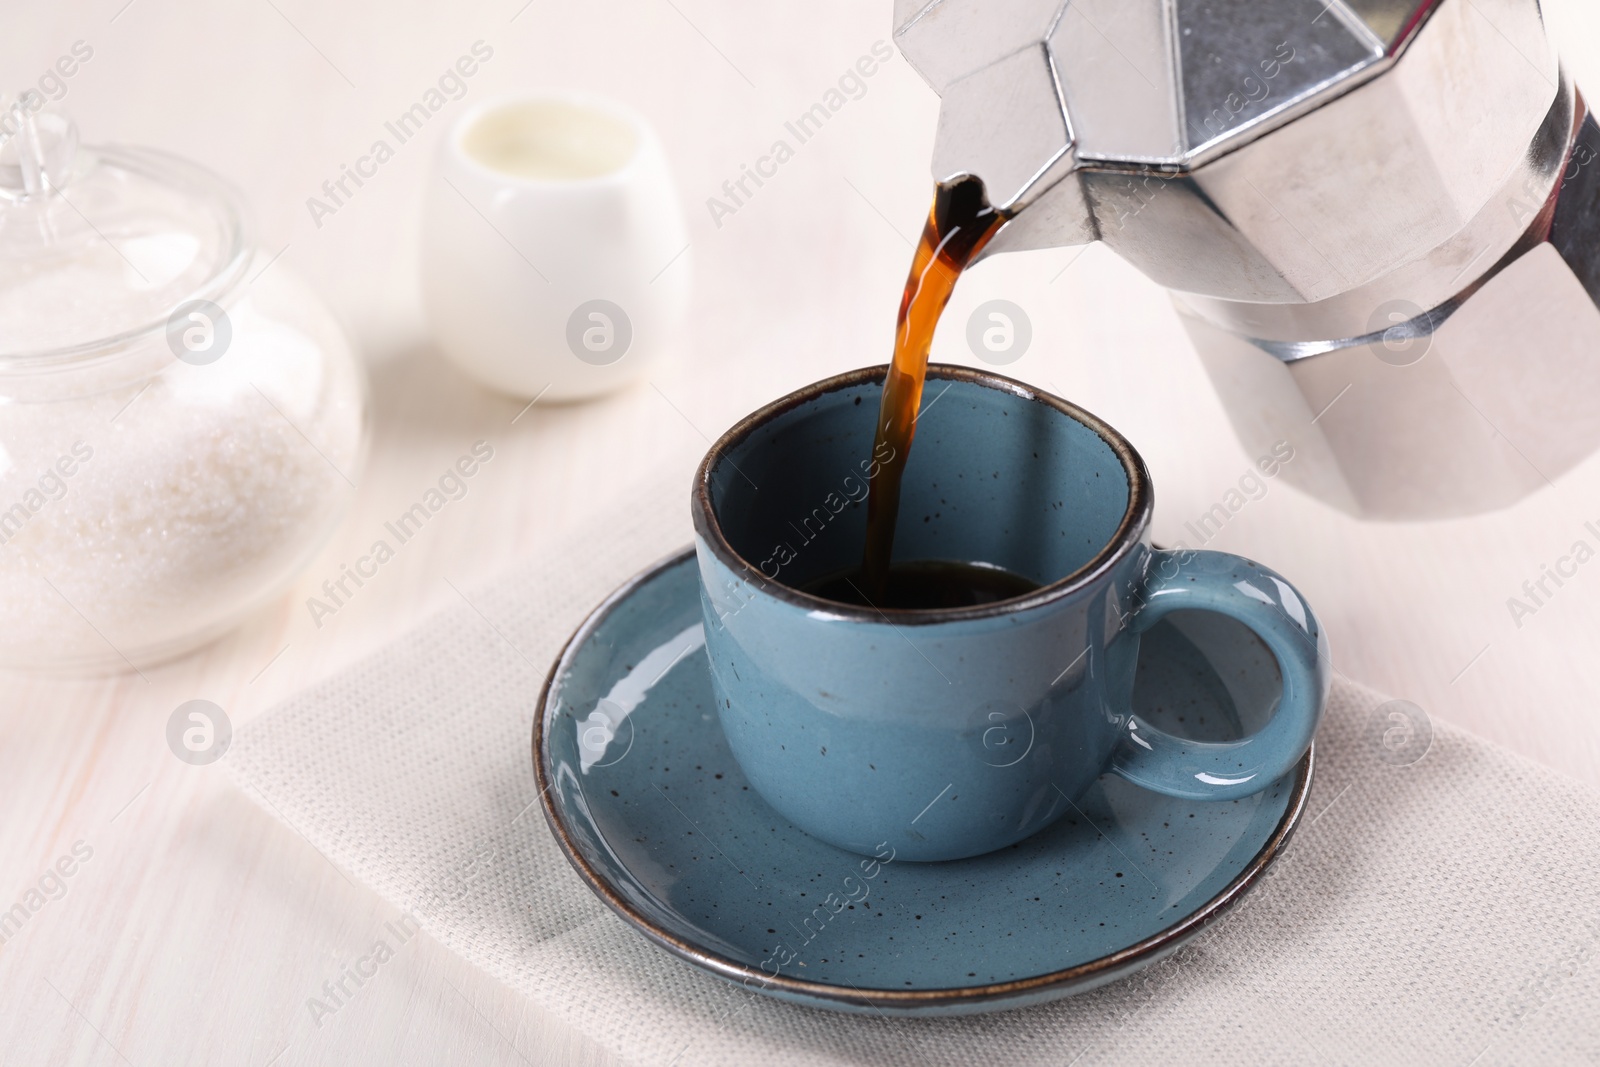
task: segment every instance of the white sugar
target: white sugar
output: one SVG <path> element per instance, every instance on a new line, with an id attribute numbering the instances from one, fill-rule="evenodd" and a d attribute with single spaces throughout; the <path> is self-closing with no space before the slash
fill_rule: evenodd
<path id="1" fill-rule="evenodd" d="M 314 321 L 310 332 L 271 320 L 247 299 L 230 311 L 233 342 L 221 359 L 204 367 L 177 362 L 158 335 L 138 354 L 109 365 L 72 400 L 0 403 L 0 601 L 8 610 L 0 641 L 0 665 L 127 669 L 123 656 L 142 666 L 228 628 L 247 609 L 276 593 L 317 549 L 353 492 L 350 482 L 361 459 L 364 397 L 360 376 L 337 331 Z M 99 391 L 141 357 L 160 373 Z"/>

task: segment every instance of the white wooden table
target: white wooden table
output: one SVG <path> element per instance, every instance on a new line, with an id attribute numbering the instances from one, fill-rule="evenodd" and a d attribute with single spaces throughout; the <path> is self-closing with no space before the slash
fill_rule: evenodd
<path id="1" fill-rule="evenodd" d="M 94 52 L 68 82 L 65 101 L 88 140 L 148 143 L 196 158 L 243 186 L 256 207 L 260 243 L 311 280 L 351 326 L 372 369 L 375 445 L 349 519 L 291 595 L 231 636 L 185 659 L 134 675 L 79 682 L 0 676 L 0 910 L 8 907 L 79 842 L 93 854 L 0 951 L 0 1059 L 9 1064 L 612 1063 L 601 1048 L 420 936 L 319 1028 L 306 1002 L 369 946 L 395 912 L 230 786 L 219 767 L 188 767 L 166 750 L 164 724 L 178 703 L 209 698 L 239 723 L 402 632 L 468 585 L 548 545 L 663 448 L 699 447 L 750 409 L 808 380 L 885 358 L 903 272 L 925 209 L 936 99 L 897 57 L 733 215 L 715 224 L 704 204 L 889 32 L 889 3 L 842 0 L 777 5 L 715 0 L 495 0 L 465 5 L 287 0 L 114 0 L 24 7 L 16 0 L 0 37 L 0 77 L 9 89 L 32 82 L 80 39 Z M 692 327 L 676 363 L 634 391 L 583 407 L 539 406 L 511 425 L 522 404 L 478 390 L 434 354 L 417 306 L 416 208 L 433 143 L 466 102 L 521 85 L 580 86 L 625 99 L 654 119 L 674 163 L 691 222 L 697 285 Z M 1361 525 L 1279 484 L 1239 514 L 1213 544 L 1272 563 L 1302 586 L 1330 628 L 1338 666 L 1353 677 L 1600 787 L 1600 569 L 1583 572 L 1518 629 L 1504 603 L 1600 516 L 1600 460 L 1592 460 L 1507 513 L 1435 525 Z M 1157 537 L 1175 538 L 1249 467 L 1163 294 L 1102 248 L 1033 253 L 990 261 L 965 280 L 950 313 L 959 324 L 979 301 L 1004 294 L 1031 314 L 1034 346 L 1010 372 L 1078 400 L 1122 429 L 1146 455 L 1158 485 Z M 439 470 L 479 437 L 495 443 L 497 461 L 345 610 L 316 629 L 304 600 Z M 495 50 L 471 84 L 339 212 L 315 225 L 304 203 L 480 38 Z M 1600 86 L 1600 12 L 1587 0 L 1545 2 L 1578 81 Z M 936 359 L 975 363 L 955 329 L 935 344 Z"/>

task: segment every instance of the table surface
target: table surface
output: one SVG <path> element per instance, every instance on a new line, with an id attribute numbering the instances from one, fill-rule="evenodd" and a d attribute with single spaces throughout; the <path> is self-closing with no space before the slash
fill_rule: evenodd
<path id="1" fill-rule="evenodd" d="M 138 674 L 80 681 L 0 677 L 0 907 L 80 842 L 93 856 L 0 952 L 0 1058 L 11 1064 L 614 1063 L 601 1046 L 420 936 L 334 1016 L 315 1024 L 305 1002 L 365 949 L 395 912 L 233 788 L 221 768 L 180 764 L 165 747 L 165 721 L 182 701 L 214 700 L 237 725 L 401 633 L 507 563 L 543 551 L 661 453 L 694 450 L 762 402 L 823 375 L 885 359 L 903 272 L 926 206 L 937 99 L 897 57 L 733 215 L 715 220 L 704 204 L 889 32 L 890 3 L 739 4 L 729 0 L 494 0 L 462 5 L 294 0 L 108 0 L 8 10 L 0 54 L 6 84 L 28 84 L 80 40 L 93 49 L 63 99 L 88 141 L 145 143 L 197 158 L 243 187 L 255 207 L 260 244 L 319 288 L 359 342 L 371 371 L 374 430 L 372 454 L 344 526 L 289 595 L 213 646 Z M 479 389 L 436 356 L 419 310 L 417 209 L 434 142 L 460 109 L 494 92 L 526 85 L 584 87 L 628 101 L 655 122 L 675 170 L 691 229 L 695 291 L 690 326 L 673 359 L 646 383 L 594 404 L 525 406 Z M 1361 524 L 1279 483 L 1237 515 L 1211 545 L 1257 557 L 1292 577 L 1320 610 L 1342 672 L 1573 777 L 1600 787 L 1600 571 L 1580 575 L 1518 628 L 1505 602 L 1600 517 L 1600 459 L 1595 457 L 1513 508 L 1487 517 L 1431 524 Z M 1103 247 L 1022 253 L 985 262 L 963 281 L 949 314 L 960 323 L 980 301 L 1003 295 L 1028 310 L 1035 341 L 1008 372 L 1076 400 L 1123 430 L 1147 458 L 1158 488 L 1157 538 L 1175 539 L 1250 468 L 1164 294 Z M 475 439 L 493 441 L 497 461 L 348 607 L 317 628 L 304 601 Z M 495 50 L 468 88 L 333 216 L 314 221 L 305 204 L 478 39 Z M 1546 0 L 1547 18 L 1579 83 L 1600 84 L 1600 10 L 1586 0 Z M 973 364 L 958 331 L 945 331 L 934 358 Z"/>

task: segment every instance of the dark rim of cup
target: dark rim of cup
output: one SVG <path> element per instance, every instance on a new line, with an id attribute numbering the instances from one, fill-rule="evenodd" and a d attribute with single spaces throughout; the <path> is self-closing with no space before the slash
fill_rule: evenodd
<path id="1" fill-rule="evenodd" d="M 852 621 L 921 625 L 995 617 L 1069 598 L 1109 571 L 1119 560 L 1133 550 L 1148 525 L 1153 505 L 1153 489 L 1143 460 L 1123 436 L 1096 416 L 1058 397 L 1002 375 L 954 365 L 929 364 L 927 378 L 978 385 L 1051 407 L 1096 433 L 1121 461 L 1129 485 L 1128 505 L 1114 535 L 1087 563 L 1065 576 L 1024 595 L 971 607 L 931 609 L 874 608 L 845 604 L 806 593 L 764 575 L 759 567 L 739 554 L 726 539 L 711 500 L 710 478 L 719 461 L 761 426 L 794 409 L 837 391 L 865 384 L 883 383 L 888 365 L 861 368 L 813 383 L 759 409 L 728 430 L 712 447 L 697 468 L 691 494 L 691 508 L 695 532 L 720 562 L 764 593 L 801 608 Z"/>

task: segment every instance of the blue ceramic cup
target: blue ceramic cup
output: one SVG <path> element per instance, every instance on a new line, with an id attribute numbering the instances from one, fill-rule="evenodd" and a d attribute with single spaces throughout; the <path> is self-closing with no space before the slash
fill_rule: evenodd
<path id="1" fill-rule="evenodd" d="M 1331 681 L 1325 636 L 1303 597 L 1278 574 L 1242 558 L 1217 552 L 1157 550 L 1148 543 L 1153 493 L 1145 464 L 1118 432 L 1071 404 L 997 375 L 951 366 L 931 366 L 914 447 L 904 472 L 894 560 L 952 560 L 996 565 L 1040 584 L 1035 592 L 979 606 L 932 610 L 880 610 L 837 603 L 800 591 L 808 583 L 859 565 L 865 533 L 867 477 L 887 456 L 871 456 L 884 367 L 851 372 L 804 388 L 746 418 L 718 441 L 698 470 L 692 496 L 707 655 L 723 728 L 734 756 L 755 790 L 791 823 L 836 846 L 871 856 L 886 842 L 898 859 L 933 861 L 973 856 L 1015 843 L 1064 816 L 1099 775 L 1110 771 L 1158 794 L 1223 801 L 1252 795 L 1289 772 L 1308 751 Z M 1252 735 L 1231 743 L 1197 743 L 1155 729 L 1130 712 L 1141 632 L 1180 608 L 1218 612 L 1251 627 L 1277 659 L 1283 694 L 1269 721 Z"/>

